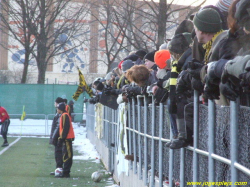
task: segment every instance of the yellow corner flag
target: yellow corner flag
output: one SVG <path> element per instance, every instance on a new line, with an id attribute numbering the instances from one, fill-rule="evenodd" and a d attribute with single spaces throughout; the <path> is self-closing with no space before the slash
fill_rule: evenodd
<path id="1" fill-rule="evenodd" d="M 82 73 L 79 68 L 80 67 L 77 67 L 79 74 L 79 83 L 78 87 L 76 91 L 72 97 L 75 101 L 77 101 L 79 97 L 80 94 L 84 91 L 83 89 L 84 87 L 87 93 L 88 93 L 91 98 L 93 95 L 92 89 L 88 86 Z"/>
<path id="2" fill-rule="evenodd" d="M 22 116 L 21 117 L 21 121 L 23 121 L 26 115 L 25 110 L 24 112 L 25 106 L 24 104 L 23 109 Z"/>

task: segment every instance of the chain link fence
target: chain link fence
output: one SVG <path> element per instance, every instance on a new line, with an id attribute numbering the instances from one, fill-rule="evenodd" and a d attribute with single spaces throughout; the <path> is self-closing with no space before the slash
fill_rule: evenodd
<path id="1" fill-rule="evenodd" d="M 139 180 L 144 180 L 144 185 L 155 186 L 155 182 L 159 180 L 159 186 L 166 184 L 170 186 L 187 186 L 187 182 L 220 182 L 225 181 L 230 182 L 250 182 L 250 108 L 237 105 L 228 107 L 214 105 L 213 101 L 206 105 L 199 104 L 198 116 L 195 113 L 194 120 L 198 119 L 197 134 L 194 138 L 198 140 L 198 143 L 184 149 L 176 150 L 171 150 L 163 144 L 169 142 L 172 136 L 168 111 L 165 104 L 155 105 L 154 99 L 141 96 L 136 97 L 138 98 L 133 98 L 126 106 L 127 121 L 126 122 L 126 130 L 128 151 L 127 155 L 132 155 L 134 161 L 130 161 L 129 168 L 135 174 L 139 174 Z M 115 111 L 103 105 L 104 111 L 102 118 L 103 130 L 103 136 L 101 140 L 107 147 L 112 142 L 116 150 L 121 148 L 110 139 L 117 141 L 118 138 L 111 139 L 113 137 L 121 137 L 121 133 L 116 130 L 120 125 L 119 110 Z M 93 131 L 94 116 L 97 114 L 95 110 L 87 108 L 87 124 L 88 130 Z M 115 159 L 111 160 L 112 169 L 116 170 Z M 233 135 L 238 124 L 237 136 Z M 232 114 L 236 109 L 237 115 Z M 232 107 L 239 106 L 239 109 L 235 108 Z M 238 117 L 236 125 L 234 122 Z M 235 148 L 235 142 L 238 147 Z"/>

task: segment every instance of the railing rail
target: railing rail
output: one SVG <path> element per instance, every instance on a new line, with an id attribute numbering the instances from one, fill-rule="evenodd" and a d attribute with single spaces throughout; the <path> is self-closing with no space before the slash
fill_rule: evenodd
<path id="1" fill-rule="evenodd" d="M 170 187 L 178 183 L 182 186 L 187 186 L 187 182 L 220 182 L 225 181 L 232 182 L 235 187 L 234 182 L 248 182 L 250 185 L 250 166 L 249 157 L 250 137 L 250 123 L 249 125 L 250 107 L 240 107 L 237 102 L 231 102 L 231 107 L 216 106 L 214 101 L 209 100 L 208 106 L 198 104 L 198 95 L 195 91 L 194 98 L 194 140 L 193 145 L 179 150 L 172 150 L 164 146 L 164 143 L 169 142 L 172 137 L 168 113 L 165 105 L 156 106 L 154 102 L 154 98 L 147 98 L 144 96 L 138 96 L 131 101 L 126 107 L 127 117 L 128 118 L 126 127 L 128 142 L 128 154 L 134 156 L 134 161 L 130 163 L 130 168 L 134 174 L 139 174 L 139 179 L 144 181 L 144 185 L 155 186 L 155 177 L 158 176 L 159 186 L 163 186 L 164 182 L 168 181 Z M 107 116 L 110 115 L 118 115 L 120 111 L 113 112 L 107 112 L 113 110 L 104 106 L 105 115 L 102 120 L 105 125 L 106 130 L 109 129 L 111 133 L 105 134 L 108 136 L 121 136 L 120 132 L 114 132 L 113 124 L 117 127 L 121 125 L 118 118 Z M 87 128 L 95 121 L 95 110 L 87 110 Z M 103 139 L 107 139 L 104 132 Z M 240 137 L 241 132 L 245 137 Z M 114 149 L 120 149 L 119 146 Z M 116 162 L 111 159 L 110 162 Z M 91 121 L 88 120 L 91 116 Z M 106 145 L 110 148 L 109 144 Z"/>

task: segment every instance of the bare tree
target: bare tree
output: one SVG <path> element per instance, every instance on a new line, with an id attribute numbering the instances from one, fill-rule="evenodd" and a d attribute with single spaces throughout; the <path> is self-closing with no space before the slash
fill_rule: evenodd
<path id="1" fill-rule="evenodd" d="M 85 40 L 80 40 L 74 36 L 86 33 L 89 29 L 86 22 L 86 18 L 88 5 L 79 0 L 66 0 L 62 1 L 52 0 L 36 0 L 32 1 L 26 0 L 2 0 L 0 5 L 2 9 L 1 20 L 1 25 L 2 31 L 6 33 L 15 39 L 25 48 L 25 57 L 22 83 L 25 83 L 28 70 L 29 61 L 31 57 L 35 59 L 38 70 L 38 78 L 37 83 L 44 84 L 46 71 L 49 65 L 53 63 L 57 63 L 53 57 L 60 55 L 82 45 Z M 24 33 L 21 40 L 16 30 L 20 30 Z M 15 22 L 15 27 L 9 24 L 9 20 Z M 65 45 L 70 41 L 72 44 L 65 49 Z M 61 36 L 65 36 L 61 40 Z M 60 50 L 64 47 L 64 51 Z"/>
<path id="2" fill-rule="evenodd" d="M 29 63 L 31 56 L 31 51 L 35 49 L 36 41 L 32 42 L 32 35 L 28 28 L 27 24 L 29 23 L 29 20 L 32 15 L 29 15 L 29 13 L 26 9 L 23 1 L 15 1 L 10 3 L 9 1 L 3 0 L 1 2 L 1 6 L 2 12 L 0 17 L 1 19 L 1 26 L 0 24 L 2 34 L 4 34 L 8 37 L 11 37 L 18 41 L 21 44 L 25 51 L 25 58 L 23 62 L 23 69 L 21 79 L 21 83 L 26 83 L 28 70 Z M 6 48 L 8 48 L 8 44 L 4 43 L 0 44 Z M 20 7 L 18 9 L 14 8 L 16 7 Z M 20 32 L 18 31 L 21 31 L 21 38 L 20 36 Z"/>
<path id="3" fill-rule="evenodd" d="M 124 32 L 126 32 L 127 20 L 119 16 L 116 12 L 121 10 L 117 6 L 116 1 L 104 0 L 100 1 L 90 1 L 91 9 L 90 13 L 92 16 L 92 22 L 95 22 L 99 30 L 93 36 L 93 32 L 91 39 L 94 40 L 99 40 L 100 45 L 93 46 L 92 50 L 99 52 L 104 58 L 94 59 L 94 61 L 100 61 L 107 65 L 107 72 L 110 71 L 113 63 L 118 60 L 121 60 L 122 56 L 121 55 L 121 51 L 126 48 L 126 43 L 124 43 Z M 121 26 L 124 29 L 120 29 Z"/>
<path id="4" fill-rule="evenodd" d="M 191 14 L 199 9 L 207 0 L 203 0 L 198 6 L 192 6 L 199 1 L 197 0 L 190 1 L 190 4 L 186 6 L 176 5 L 178 2 L 178 0 L 172 0 L 168 1 L 164 0 L 159 0 L 159 2 L 145 0 L 141 1 L 133 0 L 119 0 L 121 1 L 120 5 L 125 5 L 124 8 L 126 8 L 130 16 L 124 16 L 124 19 L 128 19 L 128 32 L 124 32 L 126 39 L 130 45 L 131 45 L 136 49 L 144 49 L 148 51 L 154 49 L 158 49 L 161 44 L 165 41 L 166 37 L 166 33 L 170 31 L 171 29 L 176 27 L 179 23 L 180 19 L 184 19 Z M 121 14 L 120 12 L 116 12 L 116 14 Z M 122 25 L 119 29 L 123 29 Z"/>
<path id="5" fill-rule="evenodd" d="M 94 50 L 101 52 L 105 55 L 105 58 L 95 57 L 94 61 L 103 61 L 108 67 L 108 72 L 113 62 L 123 60 L 123 55 L 127 55 L 132 50 L 136 50 L 143 49 L 147 51 L 158 49 L 161 44 L 165 42 L 166 34 L 172 29 L 172 34 L 174 34 L 174 30 L 180 22 L 199 9 L 201 5 L 207 1 L 203 0 L 198 6 L 192 6 L 199 0 L 192 0 L 188 6 L 175 5 L 178 0 L 170 0 L 172 1 L 161 0 L 158 2 L 145 0 L 141 1 L 135 0 L 107 0 L 97 1 L 90 1 L 92 9 L 90 13 L 93 17 L 92 21 L 97 24 L 98 32 L 93 36 L 95 40 L 100 39 L 97 41 L 103 40 L 102 49 L 96 45 Z"/>

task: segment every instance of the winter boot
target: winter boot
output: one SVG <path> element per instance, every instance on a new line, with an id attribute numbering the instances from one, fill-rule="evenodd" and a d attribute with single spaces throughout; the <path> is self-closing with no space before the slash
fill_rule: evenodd
<path id="1" fill-rule="evenodd" d="M 178 149 L 186 147 L 190 144 L 183 139 L 179 139 L 174 141 L 173 142 L 170 146 L 170 149 Z"/>
<path id="2" fill-rule="evenodd" d="M 167 147 L 171 147 L 170 146 L 173 142 L 173 140 L 172 140 L 164 145 Z"/>
<path id="3" fill-rule="evenodd" d="M 5 139 L 3 145 L 2 143 L 2 147 L 10 146 L 9 145 L 9 144 L 7 140 L 8 139 Z"/>

